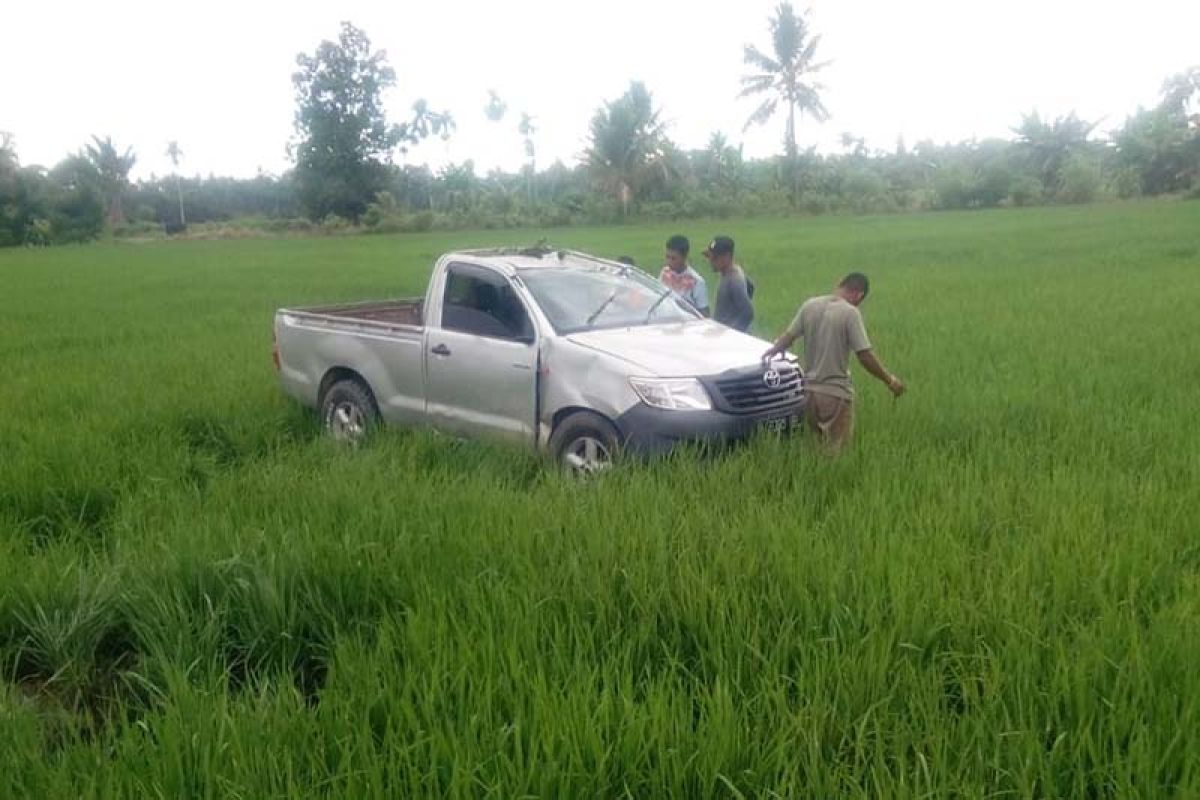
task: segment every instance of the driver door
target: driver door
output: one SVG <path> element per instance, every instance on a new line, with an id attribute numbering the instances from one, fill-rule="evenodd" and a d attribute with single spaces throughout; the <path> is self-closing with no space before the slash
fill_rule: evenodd
<path id="1" fill-rule="evenodd" d="M 453 263 L 447 267 L 443 291 L 441 318 L 437 327 L 429 328 L 426 339 L 427 391 L 427 411 L 433 424 L 441 430 L 464 437 L 489 439 L 532 446 L 534 442 L 536 403 L 537 342 L 530 316 L 520 296 L 505 275 L 477 265 Z"/>

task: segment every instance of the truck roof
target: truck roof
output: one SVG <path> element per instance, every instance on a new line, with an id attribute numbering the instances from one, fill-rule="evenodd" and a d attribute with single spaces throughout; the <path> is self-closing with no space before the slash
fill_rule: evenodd
<path id="1" fill-rule="evenodd" d="M 445 258 L 450 259 L 461 256 L 466 260 L 492 267 L 513 276 L 520 270 L 572 267 L 581 268 L 623 270 L 628 269 L 627 265 L 611 260 L 576 251 L 552 248 L 543 246 L 527 247 L 495 248 L 460 250 L 447 253 Z"/>

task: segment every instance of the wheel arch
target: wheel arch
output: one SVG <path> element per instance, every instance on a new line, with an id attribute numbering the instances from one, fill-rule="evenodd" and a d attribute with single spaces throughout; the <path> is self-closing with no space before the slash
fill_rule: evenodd
<path id="1" fill-rule="evenodd" d="M 552 416 L 548 439 L 553 436 L 563 421 L 575 413 L 584 412 L 597 416 L 609 424 L 618 433 L 618 437 L 623 441 L 625 437 L 621 429 L 611 417 L 593 408 L 579 405 L 568 405 L 556 410 Z"/>
<path id="2" fill-rule="evenodd" d="M 371 398 L 377 406 L 378 402 L 370 383 L 360 373 L 348 367 L 340 366 L 335 366 L 326 371 L 319 385 L 317 396 L 317 404 L 318 410 L 322 407 L 329 389 L 337 383 L 344 380 L 352 380 L 360 384 L 367 391 Z"/>

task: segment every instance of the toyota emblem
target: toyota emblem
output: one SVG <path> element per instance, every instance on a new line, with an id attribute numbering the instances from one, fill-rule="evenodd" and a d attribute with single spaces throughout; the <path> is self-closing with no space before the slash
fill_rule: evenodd
<path id="1" fill-rule="evenodd" d="M 768 369 L 763 375 L 762 379 L 765 386 L 770 389 L 775 389 L 779 387 L 781 383 L 781 377 L 779 372 L 774 369 Z"/>

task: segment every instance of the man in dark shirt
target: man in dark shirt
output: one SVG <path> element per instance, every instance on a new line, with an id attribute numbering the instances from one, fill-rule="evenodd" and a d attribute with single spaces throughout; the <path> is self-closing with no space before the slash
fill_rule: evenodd
<path id="1" fill-rule="evenodd" d="M 741 266 L 734 262 L 734 241 L 726 236 L 716 236 L 704 252 L 715 271 L 720 275 L 714 308 L 713 319 L 732 328 L 744 332 L 748 331 L 754 317 L 748 280 Z"/>

